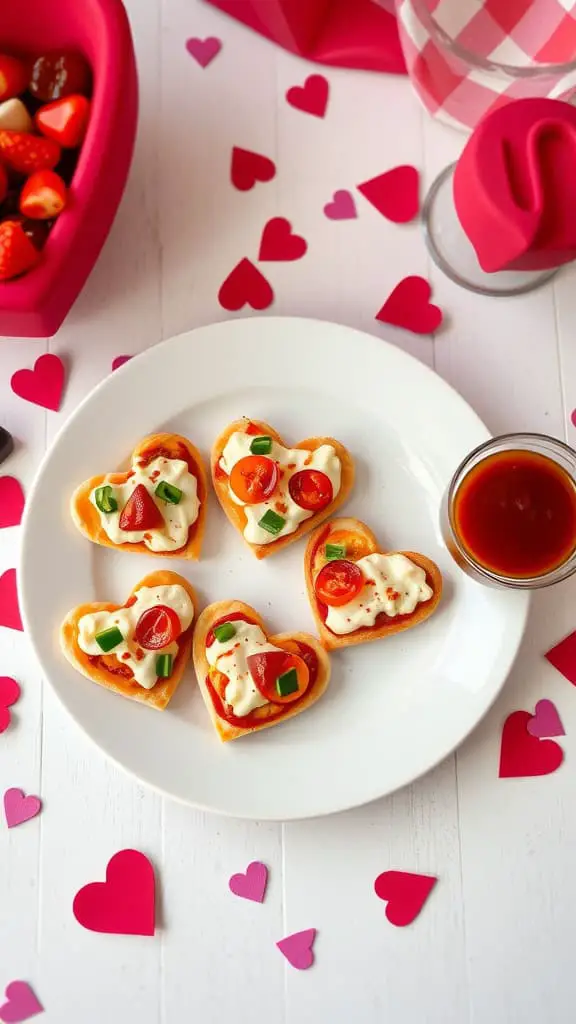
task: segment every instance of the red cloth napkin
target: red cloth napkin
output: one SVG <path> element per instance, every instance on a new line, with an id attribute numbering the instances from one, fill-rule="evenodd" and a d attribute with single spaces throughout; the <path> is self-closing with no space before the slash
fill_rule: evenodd
<path id="1" fill-rule="evenodd" d="M 395 16 L 370 0 L 206 0 L 211 4 L 292 52 L 318 63 L 344 67 L 402 74 L 406 74 L 406 66 L 400 43 Z"/>

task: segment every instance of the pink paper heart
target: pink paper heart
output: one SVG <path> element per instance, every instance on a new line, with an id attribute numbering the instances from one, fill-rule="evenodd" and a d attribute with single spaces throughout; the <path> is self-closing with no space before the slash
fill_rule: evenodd
<path id="1" fill-rule="evenodd" d="M 206 68 L 218 54 L 222 47 L 222 41 L 216 37 L 210 37 L 203 39 L 193 37 L 186 40 L 186 48 L 188 52 L 197 62 L 202 68 Z"/>
<path id="2" fill-rule="evenodd" d="M 419 172 L 415 167 L 403 164 L 357 186 L 362 195 L 386 218 L 396 223 L 405 223 L 411 221 L 419 212 Z"/>
<path id="3" fill-rule="evenodd" d="M 403 328 L 418 334 L 430 334 L 435 332 L 442 323 L 443 315 L 441 309 L 430 302 L 431 288 L 429 284 L 424 278 L 417 276 L 409 276 L 400 281 L 392 291 L 375 317 L 379 321 Z"/>
<path id="4" fill-rule="evenodd" d="M 26 368 L 16 371 L 11 378 L 11 388 L 16 395 L 30 402 L 54 411 L 58 411 L 63 391 L 65 376 L 64 365 L 61 359 L 54 354 L 47 353 L 37 359 L 32 370 Z"/>
<path id="5" fill-rule="evenodd" d="M 312 947 L 316 936 L 316 928 L 311 928 L 293 934 L 284 938 L 276 943 L 276 945 L 292 966 L 300 970 L 304 970 L 310 967 L 314 962 L 314 956 Z"/>
<path id="6" fill-rule="evenodd" d="M 403 927 L 412 923 L 420 913 L 424 905 L 437 881 L 437 877 L 408 872 L 389 870 L 379 875 L 375 881 L 374 888 L 377 896 L 387 903 L 385 914 L 387 919 L 395 926 Z"/>
<path id="7" fill-rule="evenodd" d="M 19 631 L 23 631 L 23 626 L 18 601 L 16 577 L 16 569 L 8 569 L 0 577 L 0 626 L 4 626 Z"/>
<path id="8" fill-rule="evenodd" d="M 261 862 L 250 862 L 245 873 L 238 873 L 233 875 L 229 880 L 229 887 L 232 893 L 240 897 L 260 903 L 264 901 L 268 875 L 267 867 Z"/>
<path id="9" fill-rule="evenodd" d="M 324 206 L 324 213 L 327 218 L 333 220 L 339 220 L 352 219 L 357 217 L 357 212 L 353 196 L 348 190 L 337 190 L 333 195 L 333 200 Z"/>
<path id="10" fill-rule="evenodd" d="M 307 250 L 307 243 L 304 238 L 292 232 L 291 223 L 284 217 L 274 217 L 267 222 L 263 230 L 258 257 L 260 261 L 292 261 L 302 258 Z"/>
<path id="11" fill-rule="evenodd" d="M 115 357 L 112 362 L 112 371 L 114 371 L 132 359 L 132 355 L 121 355 Z"/>
<path id="12" fill-rule="evenodd" d="M 11 715 L 9 708 L 17 702 L 21 693 L 20 685 L 11 677 L 2 676 L 0 679 L 0 733 L 4 732 L 10 723 L 11 719 Z"/>
<path id="13" fill-rule="evenodd" d="M 87 929 L 102 933 L 153 936 L 155 931 L 155 879 L 153 866 L 145 855 L 135 850 L 128 849 L 117 852 L 109 861 L 106 871 L 106 881 L 89 883 L 79 890 L 74 899 L 73 912 L 78 923 Z"/>
<path id="14" fill-rule="evenodd" d="M 527 724 L 527 731 L 534 737 L 541 738 L 559 736 L 565 735 L 565 730 L 556 707 L 553 702 L 547 699 L 543 699 L 537 702 L 535 709 L 535 713 Z"/>
<path id="15" fill-rule="evenodd" d="M 324 76 L 317 74 L 311 74 L 305 81 L 303 86 L 293 86 L 286 93 L 287 102 L 295 108 L 301 111 L 318 117 L 323 118 L 326 112 L 329 96 L 329 84 Z"/>
<path id="16" fill-rule="evenodd" d="M 24 507 L 24 494 L 20 483 L 14 477 L 6 476 L 0 478 L 0 528 L 6 528 L 20 524 Z"/>
<path id="17" fill-rule="evenodd" d="M 7 1002 L 0 1006 L 0 1020 L 6 1024 L 19 1024 L 44 1011 L 43 1007 L 27 983 L 18 979 L 8 984 L 5 993 Z"/>
<path id="18" fill-rule="evenodd" d="M 35 796 L 25 796 L 24 792 L 17 788 L 9 788 L 4 795 L 4 806 L 6 821 L 9 829 L 29 820 L 37 815 L 41 810 L 42 804 L 40 799 Z"/>

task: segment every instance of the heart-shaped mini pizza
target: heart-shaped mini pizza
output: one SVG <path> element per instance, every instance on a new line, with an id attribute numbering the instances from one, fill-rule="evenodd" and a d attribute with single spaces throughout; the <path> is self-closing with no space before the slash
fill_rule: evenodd
<path id="1" fill-rule="evenodd" d="M 130 470 L 92 477 L 77 488 L 71 499 L 71 514 L 76 525 L 87 538 L 95 543 L 127 551 L 189 559 L 199 559 L 205 523 L 207 485 L 205 469 L 199 452 L 189 440 L 177 434 L 159 433 L 143 439 L 132 453 Z"/>
<path id="2" fill-rule="evenodd" d="M 197 679 L 207 708 L 221 740 L 226 741 L 270 727 L 301 713 L 317 701 L 326 689 L 330 676 L 329 657 L 316 639 L 307 633 L 286 633 L 268 636 L 263 620 L 253 608 L 239 601 L 222 601 L 208 606 L 199 617 L 194 634 L 193 655 Z"/>
<path id="3" fill-rule="evenodd" d="M 305 572 L 308 594 L 323 645 L 329 650 L 379 639 L 413 627 L 429 618 L 438 606 L 442 591 L 442 576 L 436 564 L 423 555 L 413 552 L 383 552 L 370 528 L 360 521 L 352 518 L 336 518 L 323 525 L 310 537 L 305 554 Z"/>
<path id="4" fill-rule="evenodd" d="M 354 463 L 349 453 L 341 443 L 330 437 L 315 437 L 301 441 L 290 449 L 270 425 L 262 421 L 244 419 L 232 422 L 217 439 L 212 449 L 211 466 L 214 488 L 224 512 L 260 560 L 298 539 L 332 514 L 348 497 L 354 482 Z"/>
<path id="5" fill-rule="evenodd" d="M 162 710 L 166 707 L 178 686 L 191 653 L 193 625 L 197 612 L 197 599 L 193 587 L 181 576 L 166 569 L 145 576 L 135 587 L 124 605 L 98 602 L 80 605 L 69 613 L 61 626 L 60 639 L 63 652 L 72 665 L 90 680 L 128 698 L 142 702 Z"/>

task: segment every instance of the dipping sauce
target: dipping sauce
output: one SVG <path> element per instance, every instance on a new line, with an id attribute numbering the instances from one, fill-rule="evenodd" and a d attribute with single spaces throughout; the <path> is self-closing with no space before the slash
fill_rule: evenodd
<path id="1" fill-rule="evenodd" d="M 453 528 L 462 546 L 474 561 L 495 574 L 519 579 L 544 575 L 566 562 L 576 549 L 576 487 L 570 475 L 554 460 L 535 452 L 524 450 L 511 450 L 494 453 L 476 464 L 463 479 L 453 499 Z"/>

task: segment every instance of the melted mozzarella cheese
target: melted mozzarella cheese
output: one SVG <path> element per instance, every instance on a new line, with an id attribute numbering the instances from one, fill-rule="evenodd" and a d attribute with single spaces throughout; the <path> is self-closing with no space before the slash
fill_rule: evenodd
<path id="1" fill-rule="evenodd" d="M 275 492 L 268 501 L 248 506 L 239 499 L 229 486 L 229 493 L 232 500 L 243 507 L 247 520 L 243 533 L 246 540 L 253 544 L 268 544 L 279 538 L 293 533 L 301 522 L 311 517 L 314 513 L 301 507 L 294 502 L 289 492 L 289 481 L 294 474 L 304 469 L 317 469 L 330 478 L 334 498 L 338 494 L 341 484 L 341 464 L 333 445 L 321 445 L 312 452 L 304 449 L 287 449 L 273 440 L 271 450 L 267 457 L 278 463 L 280 478 Z M 220 467 L 229 476 L 235 464 L 251 454 L 250 448 L 255 436 L 236 431 L 230 436 L 220 459 Z M 269 508 L 283 517 L 285 522 L 278 534 L 272 534 L 257 524 Z"/>
<path id="2" fill-rule="evenodd" d="M 366 582 L 361 592 L 348 604 L 338 607 L 329 607 L 325 625 L 336 635 L 346 635 L 361 627 L 373 626 L 378 615 L 383 612 L 391 618 L 412 613 L 419 602 L 426 602 L 432 598 L 433 592 L 427 583 L 425 571 L 401 553 L 388 554 L 374 553 L 361 558 L 355 563 L 361 570 Z"/>
<path id="3" fill-rule="evenodd" d="M 133 475 L 123 484 L 112 483 L 108 474 L 99 486 L 110 485 L 118 506 L 117 512 L 105 513 L 98 509 L 95 498 L 96 488 L 90 493 L 90 500 L 98 512 L 102 528 L 114 544 L 143 543 L 154 552 L 176 551 L 187 544 L 189 527 L 198 519 L 199 505 L 196 477 L 190 473 L 188 465 L 184 460 L 158 457 L 144 467 L 135 462 L 132 467 Z M 141 531 L 127 531 L 120 528 L 119 522 L 122 510 L 135 488 L 138 484 L 143 484 L 161 513 L 164 521 L 164 528 Z M 179 488 L 183 493 L 179 504 L 174 504 L 163 501 L 153 493 L 161 480 Z"/>
<path id="4" fill-rule="evenodd" d="M 100 611 L 85 615 L 78 621 L 78 646 L 88 655 L 103 655 L 103 651 L 95 639 L 96 635 L 107 629 L 117 627 L 123 635 L 124 640 L 109 653 L 131 669 L 136 682 L 145 689 L 150 689 L 157 683 L 156 662 L 159 653 L 172 655 L 175 660 L 178 653 L 177 641 L 159 650 L 151 651 L 141 648 L 135 640 L 134 631 L 139 618 L 146 609 L 162 604 L 168 606 L 176 612 L 180 621 L 182 632 L 189 628 L 193 620 L 194 610 L 190 596 L 180 584 L 153 587 L 141 587 L 136 593 L 136 602 L 130 606 L 112 611 Z"/>
<path id="5" fill-rule="evenodd" d="M 222 642 L 217 639 L 206 649 L 206 657 L 209 664 L 228 678 L 225 694 L 225 701 L 232 707 L 234 715 L 241 717 L 260 707 L 270 703 L 257 688 L 250 673 L 247 662 L 247 657 L 253 654 L 280 650 L 268 642 L 262 630 L 258 625 L 236 619 L 233 623 L 236 630 L 235 635 L 228 640 Z"/>

